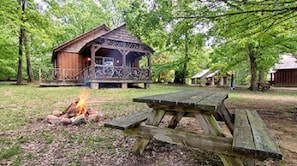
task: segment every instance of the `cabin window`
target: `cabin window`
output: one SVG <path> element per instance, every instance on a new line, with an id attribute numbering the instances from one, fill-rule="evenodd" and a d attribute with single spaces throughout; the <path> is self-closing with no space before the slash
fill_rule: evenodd
<path id="1" fill-rule="evenodd" d="M 95 63 L 98 65 L 113 65 L 114 63 L 114 58 L 112 57 L 106 57 L 96 56 L 95 59 Z"/>

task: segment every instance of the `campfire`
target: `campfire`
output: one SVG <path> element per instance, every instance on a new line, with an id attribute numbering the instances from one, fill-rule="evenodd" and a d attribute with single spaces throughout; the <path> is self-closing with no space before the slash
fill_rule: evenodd
<path id="1" fill-rule="evenodd" d="M 93 108 L 89 108 L 87 107 L 87 103 L 86 101 L 89 95 L 88 93 L 82 93 L 79 98 L 69 105 L 63 112 L 59 111 L 53 111 L 52 114 L 47 116 L 46 121 L 51 124 L 56 124 L 71 125 L 69 124 L 77 125 L 84 124 L 88 122 L 98 122 L 101 116 L 100 116 L 99 112 L 95 111 Z"/>

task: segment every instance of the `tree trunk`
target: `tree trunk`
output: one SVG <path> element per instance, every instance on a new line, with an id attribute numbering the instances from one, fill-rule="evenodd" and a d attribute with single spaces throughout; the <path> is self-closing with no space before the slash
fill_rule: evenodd
<path id="1" fill-rule="evenodd" d="M 183 65 L 182 76 L 182 83 L 185 84 L 186 84 L 187 70 L 188 63 L 189 59 L 188 50 L 188 35 L 189 34 L 185 33 L 185 55 L 184 60 L 185 60 Z"/>
<path id="2" fill-rule="evenodd" d="M 30 51 L 29 44 L 28 35 L 25 29 L 24 32 L 24 45 L 26 57 L 27 67 L 28 82 L 32 82 L 34 81 L 34 77 L 31 63 L 30 56 Z"/>
<path id="3" fill-rule="evenodd" d="M 22 65 L 23 51 L 23 47 L 22 49 L 23 43 L 22 45 L 23 41 L 23 29 L 21 26 L 20 30 L 19 43 L 19 50 L 18 65 L 17 80 L 17 85 L 20 85 L 22 82 Z"/>
<path id="4" fill-rule="evenodd" d="M 261 68 L 259 69 L 258 78 L 258 83 L 265 83 L 265 72 L 263 68 Z"/>
<path id="5" fill-rule="evenodd" d="M 182 83 L 181 76 L 181 75 L 179 71 L 180 70 L 175 70 L 175 74 L 174 83 Z"/>
<path id="6" fill-rule="evenodd" d="M 249 45 L 248 48 L 248 54 L 250 62 L 250 70 L 251 76 L 250 85 L 249 89 L 253 91 L 257 90 L 257 67 L 255 53 L 253 50 L 253 46 Z"/>
<path id="7" fill-rule="evenodd" d="M 20 0 L 19 3 L 20 6 L 22 11 L 21 20 L 20 30 L 19 39 L 19 49 L 18 66 L 17 81 L 17 85 L 20 85 L 22 82 L 22 66 L 23 50 L 23 45 L 24 29 L 24 25 L 23 27 L 24 21 L 24 16 L 25 6 L 25 2 L 24 0 Z"/>

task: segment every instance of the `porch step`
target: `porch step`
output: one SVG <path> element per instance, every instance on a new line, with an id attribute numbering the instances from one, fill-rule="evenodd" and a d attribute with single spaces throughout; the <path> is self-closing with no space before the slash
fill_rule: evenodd
<path id="1" fill-rule="evenodd" d="M 42 82 L 44 83 L 40 83 L 39 86 L 42 87 L 64 87 L 79 86 L 87 86 L 87 85 L 86 83 L 74 82 Z"/>

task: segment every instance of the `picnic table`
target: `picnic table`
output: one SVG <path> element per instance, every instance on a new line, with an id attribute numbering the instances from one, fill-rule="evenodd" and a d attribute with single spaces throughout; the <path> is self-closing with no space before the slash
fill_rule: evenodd
<path id="1" fill-rule="evenodd" d="M 224 91 L 196 90 L 194 91 L 185 91 L 173 93 L 134 98 L 132 101 L 146 103 L 150 109 L 144 111 L 129 115 L 125 117 L 113 120 L 105 124 L 105 126 L 123 130 L 127 133 L 134 135 L 138 137 L 132 148 L 133 154 L 142 154 L 150 139 L 153 138 L 160 141 L 183 146 L 188 146 L 217 153 L 224 165 L 243 165 L 242 158 L 249 158 L 263 160 L 270 158 L 277 160 L 282 160 L 282 155 L 261 118 L 256 111 L 248 110 L 236 110 L 235 114 L 231 114 L 223 102 L 228 98 L 228 92 Z M 203 133 L 199 133 L 177 130 L 175 129 L 183 117 L 193 117 L 199 122 L 199 126 L 203 129 Z M 232 136 L 227 137 L 222 130 L 218 120 L 224 122 Z M 167 127 L 161 127 L 160 123 L 166 115 L 170 115 L 172 117 Z"/>
<path id="2" fill-rule="evenodd" d="M 257 83 L 257 87 L 259 91 L 264 91 L 262 92 L 267 91 L 269 90 L 271 85 L 268 83 Z"/>

